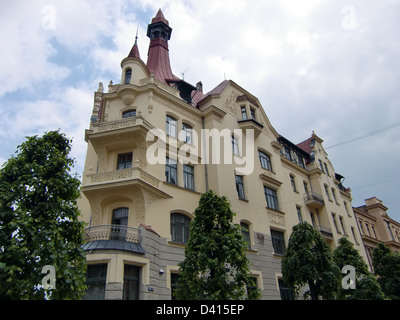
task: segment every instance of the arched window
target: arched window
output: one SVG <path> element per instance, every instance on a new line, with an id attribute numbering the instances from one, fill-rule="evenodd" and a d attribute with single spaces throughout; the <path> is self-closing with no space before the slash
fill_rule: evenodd
<path id="1" fill-rule="evenodd" d="M 136 116 L 136 110 L 129 110 L 124 112 L 123 111 L 122 118 L 127 118 Z"/>
<path id="2" fill-rule="evenodd" d="M 126 69 L 125 74 L 124 84 L 129 84 L 131 79 L 132 74 L 132 70 L 129 68 L 130 69 Z"/>
<path id="3" fill-rule="evenodd" d="M 128 219 L 129 209 L 125 207 L 121 207 L 114 210 L 113 211 L 112 222 L 112 226 L 110 238 L 112 240 L 125 240 L 126 237 L 127 229 L 124 227 L 128 225 Z"/>
<path id="4" fill-rule="evenodd" d="M 190 218 L 182 214 L 176 213 L 172 213 L 171 216 L 170 224 L 172 241 L 185 244 L 188 240 L 189 238 L 189 234 Z"/>
<path id="5" fill-rule="evenodd" d="M 129 209 L 125 207 L 123 207 L 113 210 L 112 223 L 114 225 L 120 225 L 127 226 L 128 224 L 128 219 Z"/>

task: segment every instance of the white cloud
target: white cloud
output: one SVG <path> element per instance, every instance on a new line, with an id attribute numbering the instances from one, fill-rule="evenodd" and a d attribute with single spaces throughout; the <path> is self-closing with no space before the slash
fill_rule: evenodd
<path id="1" fill-rule="evenodd" d="M 169 48 L 173 72 L 180 77 L 185 70 L 185 80 L 194 84 L 201 79 L 205 91 L 209 91 L 226 78 L 231 79 L 258 97 L 276 130 L 296 143 L 308 138 L 313 130 L 325 140 L 325 147 L 400 121 L 399 61 L 400 44 L 396 33 L 400 28 L 399 1 L 381 2 L 355 0 L 350 3 L 351 11 L 342 11 L 349 3 L 343 0 L 279 0 L 272 1 L 216 0 L 172 0 L 150 1 L 106 0 L 96 4 L 88 0 L 61 2 L 31 0 L 28 6 L 19 1 L 11 2 L 0 11 L 0 36 L 7 42 L 7 50 L 3 50 L 0 66 L 0 110 L 2 114 L 0 136 L 7 146 L 14 141 L 19 143 L 24 135 L 37 134 L 60 127 L 69 136 L 73 136 L 75 157 L 83 162 L 86 146 L 83 140 L 84 129 L 88 127 L 93 100 L 93 92 L 101 80 L 106 88 L 109 80 L 119 82 L 121 61 L 128 53 L 134 41 L 138 18 L 140 22 L 138 42 L 141 56 L 146 63 L 149 40 L 146 36 L 147 25 L 161 7 L 173 30 Z M 335 168 L 345 175 L 347 186 L 365 184 L 366 174 L 371 182 L 388 180 L 397 164 L 390 160 L 381 166 L 379 161 L 386 158 L 389 149 L 392 159 L 400 158 L 398 129 L 393 129 L 375 138 L 327 150 Z M 382 199 L 386 205 L 400 209 L 400 205 L 394 197 L 386 200 L 383 193 Z M 372 196 L 373 188 L 356 192 L 358 205 L 362 204 L 361 191 L 366 192 L 365 198 Z M 355 18 L 356 27 L 348 29 L 344 23 Z M 356 160 L 350 161 L 356 157 L 363 157 L 363 168 Z M 379 176 L 372 175 L 379 166 Z M 9 155 L 2 153 L 0 161 Z M 55 24 L 51 29 L 52 16 Z"/>

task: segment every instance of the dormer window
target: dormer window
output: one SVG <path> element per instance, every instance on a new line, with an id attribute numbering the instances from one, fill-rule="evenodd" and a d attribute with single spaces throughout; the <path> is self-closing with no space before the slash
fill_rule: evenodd
<path id="1" fill-rule="evenodd" d="M 129 68 L 127 69 L 126 69 L 125 73 L 124 84 L 129 84 L 131 79 L 132 74 L 132 70 Z"/>

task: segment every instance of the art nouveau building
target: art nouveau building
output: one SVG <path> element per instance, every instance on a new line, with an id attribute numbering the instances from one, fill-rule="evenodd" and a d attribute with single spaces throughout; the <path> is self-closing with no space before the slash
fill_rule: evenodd
<path id="1" fill-rule="evenodd" d="M 110 83 L 106 92 L 101 83 L 94 95 L 94 107 L 89 129 L 84 133 L 88 146 L 82 184 L 82 196 L 79 207 L 87 224 L 85 249 L 87 253 L 89 290 L 86 298 L 113 299 L 170 299 L 178 276 L 178 263 L 183 260 L 185 244 L 189 236 L 189 224 L 202 193 L 209 189 L 228 197 L 236 214 L 235 222 L 242 225 L 243 233 L 248 242 L 247 255 L 251 263 L 251 270 L 264 299 L 284 299 L 290 297 L 281 280 L 281 262 L 293 226 L 303 220 L 314 225 L 333 249 L 340 237 L 346 236 L 366 259 L 366 255 L 352 209 L 350 191 L 342 185 L 340 175 L 336 173 L 322 145 L 322 140 L 315 134 L 297 145 L 278 134 L 271 124 L 259 100 L 247 90 L 230 80 L 223 81 L 208 93 L 203 93 L 201 81 L 194 86 L 174 75 L 170 65 L 168 45 L 172 29 L 160 10 L 149 25 L 147 35 L 151 38 L 146 63 L 141 59 L 136 41 L 129 54 L 121 63 L 121 79 L 116 83 Z"/>
<path id="2" fill-rule="evenodd" d="M 365 247 L 370 267 L 372 270 L 372 251 L 379 243 L 383 243 L 393 251 L 400 252 L 400 223 L 390 218 L 387 212 L 388 208 L 384 206 L 382 201 L 375 197 L 365 199 L 365 205 L 353 208 L 353 210 L 357 220 L 361 234 L 362 240 Z"/>

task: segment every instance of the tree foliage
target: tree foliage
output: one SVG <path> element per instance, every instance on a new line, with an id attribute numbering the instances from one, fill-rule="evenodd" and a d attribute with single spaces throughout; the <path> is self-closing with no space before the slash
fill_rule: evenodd
<path id="1" fill-rule="evenodd" d="M 333 253 L 333 259 L 341 271 L 344 266 L 349 265 L 355 268 L 355 289 L 348 289 L 340 288 L 337 294 L 337 299 L 358 300 L 381 300 L 385 298 L 376 278 L 368 271 L 367 265 L 356 249 L 354 249 L 353 244 L 346 238 L 344 237 L 339 240 L 339 244 Z"/>
<path id="2" fill-rule="evenodd" d="M 78 221 L 79 212 L 76 206 L 76 201 L 79 196 L 79 190 L 80 180 L 70 174 L 74 160 L 68 157 L 71 147 L 71 141 L 58 131 L 51 131 L 40 137 L 34 136 L 29 138 L 17 148 L 17 152 L 6 162 L 0 170 L 0 299 L 75 299 L 81 297 L 85 289 L 85 278 L 86 262 L 84 253 L 81 247 L 83 239 L 83 223 Z M 42 274 L 42 269 L 46 264 L 54 267 L 56 278 L 55 289 L 47 290 L 41 286 L 43 278 L 47 274 Z"/>
<path id="3" fill-rule="evenodd" d="M 375 273 L 378 278 L 378 281 L 385 295 L 389 299 L 400 300 L 400 253 L 396 252 L 393 252 L 387 247 L 383 244 L 379 244 L 373 251 L 373 265 Z"/>
<path id="4" fill-rule="evenodd" d="M 289 241 L 287 250 L 282 260 L 282 273 L 284 282 L 298 293 L 303 286 L 308 284 L 309 290 L 304 294 L 304 298 L 310 298 L 313 300 L 318 300 L 318 296 L 322 296 L 323 299 L 333 299 L 340 285 L 341 274 L 339 269 L 333 261 L 331 251 L 326 242 L 315 228 L 308 223 L 304 222 L 294 226 Z"/>
<path id="5" fill-rule="evenodd" d="M 185 248 L 185 259 L 180 265 L 180 276 L 175 294 L 178 299 L 188 299 L 195 300 L 199 299 L 212 300 L 241 299 L 246 296 L 246 287 L 256 286 L 249 270 L 249 262 L 245 253 L 246 243 L 242 235 L 240 226 L 232 223 L 234 215 L 230 208 L 230 204 L 226 197 L 220 197 L 211 190 L 201 195 L 198 208 L 194 212 L 195 216 L 190 226 L 190 236 Z M 248 291 L 248 298 L 253 299 L 258 298 L 260 294 L 259 290 L 252 290 Z"/>

